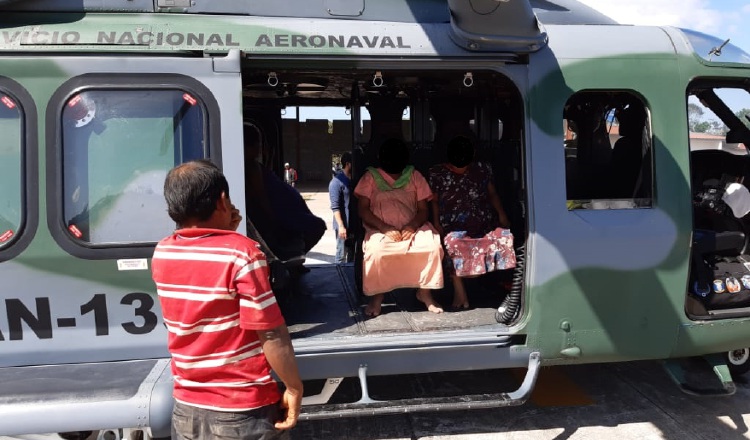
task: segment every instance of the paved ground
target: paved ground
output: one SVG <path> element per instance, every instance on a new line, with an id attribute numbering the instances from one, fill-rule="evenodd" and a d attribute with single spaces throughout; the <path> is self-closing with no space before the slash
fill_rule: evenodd
<path id="1" fill-rule="evenodd" d="M 681 440 L 750 439 L 750 386 L 742 376 L 737 383 L 737 393 L 730 397 L 699 398 L 685 395 L 673 384 L 656 361 L 546 368 L 541 371 L 537 386 L 529 401 L 524 406 L 499 409 L 433 413 L 303 422 L 292 431 L 293 440 L 496 440 L 531 440 L 668 439 Z M 524 371 L 504 371 L 449 373 L 394 378 L 371 392 L 376 399 L 379 392 L 410 391 L 418 394 L 436 389 L 461 390 L 474 388 L 480 390 L 497 383 L 517 383 Z M 323 185 L 300 187 L 312 210 L 327 221 L 329 229 L 308 257 L 308 264 L 332 262 L 335 249 L 326 189 Z M 22 437 L 30 440 L 52 439 L 58 436 L 42 435 Z M 10 439 L 0 435 L 0 440 Z"/>
<path id="2" fill-rule="evenodd" d="M 301 184 L 298 188 L 305 199 L 312 212 L 326 221 L 327 226 L 327 230 L 318 244 L 312 248 L 311 252 L 308 254 L 306 264 L 333 263 L 335 254 L 336 244 L 332 224 L 333 219 L 329 200 L 327 184 L 320 183 L 318 184 Z"/>
<path id="3" fill-rule="evenodd" d="M 497 409 L 331 420 L 300 423 L 292 432 L 293 440 L 540 440 L 660 439 L 683 440 L 750 439 L 750 385 L 738 382 L 738 392 L 732 397 L 699 398 L 683 394 L 671 383 L 657 362 L 635 362 L 606 365 L 592 365 L 543 369 L 531 399 L 524 406 Z M 468 387 L 504 381 L 503 375 L 519 375 L 514 371 L 491 372 L 450 375 L 399 378 L 390 383 L 393 389 L 459 386 L 459 379 L 472 382 Z M 16 437 L 31 440 L 50 440 L 59 437 L 51 435 Z M 0 435 L 0 440 L 11 439 Z"/>
<path id="4" fill-rule="evenodd" d="M 678 390 L 654 361 L 622 364 L 582 366 L 544 369 L 532 398 L 524 406 L 498 409 L 324 421 L 301 423 L 294 431 L 294 439 L 360 439 L 364 440 L 385 439 L 461 440 L 520 439 L 580 439 L 689 439 L 748 439 L 750 418 L 750 388 L 746 383 L 738 384 L 738 392 L 732 397 L 693 398 Z"/>

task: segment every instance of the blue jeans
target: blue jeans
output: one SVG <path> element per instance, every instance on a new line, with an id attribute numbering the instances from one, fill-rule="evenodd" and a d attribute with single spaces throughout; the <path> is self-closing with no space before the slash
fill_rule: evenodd
<path id="1" fill-rule="evenodd" d="M 215 411 L 191 406 L 175 402 L 173 413 L 171 439 L 176 440 L 207 440 L 211 439 L 224 440 L 234 439 L 245 440 L 290 440 L 290 432 L 276 430 L 273 424 L 281 419 L 281 412 L 278 404 L 270 405 L 248 411 L 232 412 Z"/>
<path id="2" fill-rule="evenodd" d="M 335 229 L 334 232 L 336 235 L 336 252 L 335 263 L 341 263 L 350 262 L 354 261 L 354 254 L 353 250 L 351 246 L 347 246 L 346 240 L 338 237 L 338 233 Z"/>

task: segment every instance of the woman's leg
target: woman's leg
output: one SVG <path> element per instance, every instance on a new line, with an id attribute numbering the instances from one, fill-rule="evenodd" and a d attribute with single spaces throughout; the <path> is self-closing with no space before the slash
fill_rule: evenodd
<path id="1" fill-rule="evenodd" d="M 442 307 L 433 299 L 431 291 L 428 289 L 421 288 L 417 290 L 416 296 L 418 300 L 424 303 L 427 307 L 428 311 L 438 314 L 443 312 Z"/>
<path id="2" fill-rule="evenodd" d="M 452 307 L 458 309 L 469 309 L 469 304 L 468 297 L 464 286 L 463 279 L 454 273 L 451 276 L 453 282 L 454 292 Z"/>
<path id="3" fill-rule="evenodd" d="M 382 303 L 384 298 L 384 294 L 371 295 L 368 304 L 365 308 L 365 315 L 369 317 L 375 317 L 380 315 L 381 311 Z"/>

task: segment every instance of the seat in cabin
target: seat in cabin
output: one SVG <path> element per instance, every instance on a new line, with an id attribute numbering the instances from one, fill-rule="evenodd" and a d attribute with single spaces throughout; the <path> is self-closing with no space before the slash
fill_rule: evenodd
<path id="1" fill-rule="evenodd" d="M 612 153 L 612 195 L 616 198 L 633 198 L 642 164 L 644 147 L 643 142 L 643 131 L 645 126 L 646 114 L 644 109 L 641 105 L 631 104 L 624 109 L 619 111 L 616 116 L 619 122 L 619 133 L 622 137 L 616 141 Z"/>

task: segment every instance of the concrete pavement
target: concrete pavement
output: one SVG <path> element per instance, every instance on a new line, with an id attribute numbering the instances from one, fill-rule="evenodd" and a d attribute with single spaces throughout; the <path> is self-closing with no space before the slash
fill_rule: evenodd
<path id="1" fill-rule="evenodd" d="M 729 397 L 696 397 L 683 394 L 668 378 L 657 362 L 634 362 L 628 363 L 545 368 L 530 400 L 524 406 L 482 410 L 399 415 L 341 420 L 329 420 L 300 423 L 293 431 L 293 439 L 360 440 L 388 439 L 393 440 L 554 440 L 655 439 L 692 440 L 749 439 L 748 425 L 750 421 L 750 388 L 742 377 L 736 395 Z M 457 387 L 456 376 L 473 376 L 472 380 L 483 380 L 490 389 L 506 371 L 493 371 L 430 375 L 412 379 L 411 385 L 396 378 L 392 386 L 428 389 L 432 387 Z M 554 384 L 561 378 L 574 388 L 562 389 Z M 553 376 L 547 381 L 542 378 L 545 374 Z"/>
<path id="2" fill-rule="evenodd" d="M 333 215 L 330 206 L 327 183 L 304 183 L 298 185 L 297 189 L 299 190 L 311 211 L 316 215 L 326 221 L 327 229 L 320 241 L 315 245 L 307 255 L 306 264 L 310 265 L 319 264 L 328 264 L 334 262 L 336 247 L 336 241 L 334 236 L 332 223 L 333 219 Z"/>
<path id="3" fill-rule="evenodd" d="M 292 440 L 609 440 L 721 440 L 750 439 L 750 386 L 743 377 L 737 379 L 737 393 L 730 397 L 696 397 L 683 394 L 668 378 L 657 362 L 633 362 L 625 363 L 543 368 L 536 388 L 529 401 L 522 406 L 493 409 L 412 414 L 301 422 L 292 431 Z M 385 385 L 369 388 L 374 398 L 381 398 L 385 394 L 403 391 L 439 394 L 447 390 L 466 389 L 487 389 L 492 390 L 515 372 L 504 370 L 450 373 L 390 378 Z M 0 436 L 0 440 L 22 439 L 31 440 L 60 440 L 56 435 L 30 435 L 15 437 Z"/>

